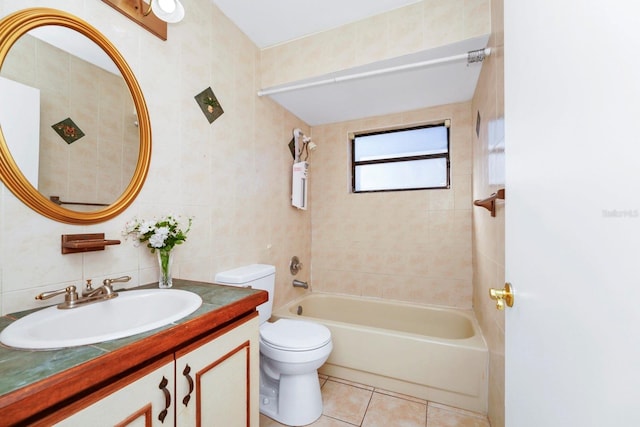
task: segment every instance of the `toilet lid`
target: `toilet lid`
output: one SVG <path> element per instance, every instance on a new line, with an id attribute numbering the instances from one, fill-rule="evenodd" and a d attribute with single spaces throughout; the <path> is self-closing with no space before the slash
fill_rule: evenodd
<path id="1" fill-rule="evenodd" d="M 299 320 L 284 319 L 280 319 L 273 323 L 265 322 L 260 329 L 260 335 L 263 342 L 273 347 L 283 349 L 302 351 L 315 349 L 323 346 L 331 341 L 331 333 L 329 329 L 323 325 L 317 323 Z"/>

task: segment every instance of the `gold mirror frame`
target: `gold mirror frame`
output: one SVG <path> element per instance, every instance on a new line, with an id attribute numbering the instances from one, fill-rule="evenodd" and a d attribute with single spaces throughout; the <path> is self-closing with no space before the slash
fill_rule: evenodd
<path id="1" fill-rule="evenodd" d="M 16 12 L 0 20 L 0 70 L 10 49 L 18 39 L 32 29 L 47 25 L 63 26 L 81 33 L 97 44 L 111 58 L 118 68 L 130 91 L 138 117 L 140 140 L 140 148 L 136 168 L 132 179 L 121 196 L 112 204 L 104 209 L 88 212 L 79 212 L 63 208 L 49 200 L 30 184 L 13 159 L 3 135 L 0 129 L 0 178 L 14 195 L 32 209 L 46 217 L 61 222 L 78 225 L 99 223 L 111 219 L 125 210 L 134 200 L 139 193 L 147 176 L 151 155 L 151 132 L 149 115 L 141 89 L 131 69 L 113 44 L 96 29 L 86 22 L 66 12 L 45 8 L 32 8 Z"/>

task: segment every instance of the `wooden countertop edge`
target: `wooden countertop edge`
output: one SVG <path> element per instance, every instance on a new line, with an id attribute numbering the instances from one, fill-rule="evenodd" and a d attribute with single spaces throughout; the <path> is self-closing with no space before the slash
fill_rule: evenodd
<path id="1" fill-rule="evenodd" d="M 147 364 L 174 352 L 180 347 L 205 334 L 211 333 L 233 320 L 255 311 L 257 306 L 267 301 L 267 293 L 263 291 L 248 296 L 240 300 L 181 323 L 135 342 L 97 357 L 79 365 L 4 395 L 0 396 L 0 412 L 3 425 L 10 425 L 24 421 L 52 407 L 62 404 L 69 399 L 86 395 L 116 380 L 142 365 Z"/>

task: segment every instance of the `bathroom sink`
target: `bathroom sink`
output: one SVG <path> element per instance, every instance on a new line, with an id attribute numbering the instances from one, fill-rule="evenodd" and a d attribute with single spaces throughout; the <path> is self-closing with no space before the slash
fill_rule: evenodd
<path id="1" fill-rule="evenodd" d="M 70 309 L 59 309 L 55 306 L 40 310 L 15 321 L 0 333 L 0 342 L 11 347 L 26 349 L 54 349 L 91 344 L 126 337 L 154 329 L 176 321 L 190 314 L 200 307 L 202 300 L 199 295 L 188 291 L 173 289 L 150 289 L 142 290 L 120 291 L 118 297 Z"/>

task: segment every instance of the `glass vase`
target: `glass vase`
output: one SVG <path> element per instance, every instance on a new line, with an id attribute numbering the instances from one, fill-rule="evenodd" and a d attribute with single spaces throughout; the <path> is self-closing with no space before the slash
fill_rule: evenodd
<path id="1" fill-rule="evenodd" d="M 172 273 L 173 253 L 171 249 L 159 249 L 156 250 L 159 268 L 159 273 L 158 288 L 172 288 Z"/>

